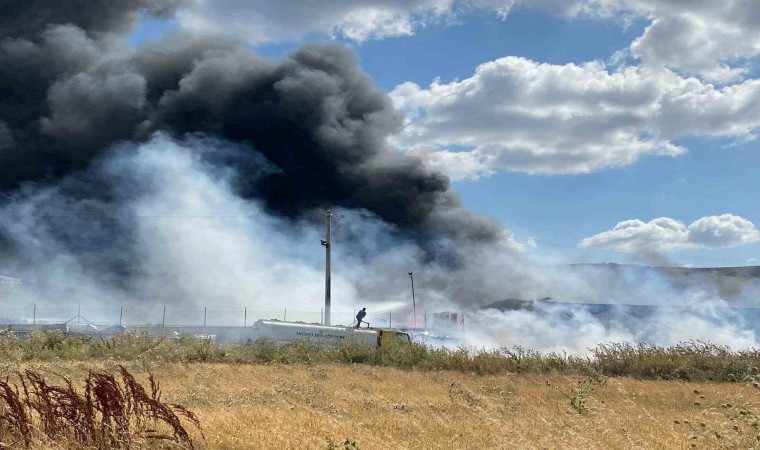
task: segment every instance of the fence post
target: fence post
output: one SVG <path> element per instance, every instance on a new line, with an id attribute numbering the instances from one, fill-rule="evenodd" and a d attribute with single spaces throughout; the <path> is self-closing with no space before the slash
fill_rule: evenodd
<path id="1" fill-rule="evenodd" d="M 162 323 L 162 327 L 165 327 L 166 310 L 166 306 L 164 306 L 163 309 Z"/>
<path id="2" fill-rule="evenodd" d="M 247 307 L 244 307 L 244 326 L 247 326 Z"/>
<path id="3" fill-rule="evenodd" d="M 120 306 L 120 311 L 119 326 L 122 326 L 123 312 L 123 305 Z"/>
<path id="4" fill-rule="evenodd" d="M 424 328 L 427 329 L 427 313 L 425 309 L 424 314 Z"/>
<path id="5" fill-rule="evenodd" d="M 206 327 L 207 321 L 207 307 L 204 307 L 204 317 L 203 326 Z"/>
<path id="6" fill-rule="evenodd" d="M 392 311 L 389 311 L 389 328 L 392 328 Z"/>
<path id="7" fill-rule="evenodd" d="M 33 325 L 36 325 L 36 303 L 34 303 L 33 306 Z"/>
<path id="8" fill-rule="evenodd" d="M 320 323 L 324 325 L 324 309 L 321 309 L 320 312 Z"/>
<path id="9" fill-rule="evenodd" d="M 284 308 L 284 312 L 283 321 L 284 321 L 288 320 L 286 319 L 287 315 L 287 308 Z"/>
<path id="10" fill-rule="evenodd" d="M 81 305 L 78 305 L 77 323 L 78 324 L 80 324 L 81 312 Z"/>

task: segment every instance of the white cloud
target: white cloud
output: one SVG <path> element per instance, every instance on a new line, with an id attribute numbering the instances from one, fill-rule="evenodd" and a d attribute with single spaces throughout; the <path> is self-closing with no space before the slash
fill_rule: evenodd
<path id="1" fill-rule="evenodd" d="M 689 227 L 689 231 L 688 240 L 696 246 L 712 248 L 733 246 L 755 242 L 760 239 L 760 235 L 752 222 L 739 216 L 728 214 L 724 214 L 719 216 L 712 216 L 704 217 L 692 223 Z"/>
<path id="2" fill-rule="evenodd" d="M 716 81 L 728 81 L 741 77 L 746 71 L 741 59 L 757 57 L 760 53 L 760 3 L 756 0 L 722 0 L 718 2 L 707 0 L 676 1 L 670 0 L 620 0 L 621 7 L 649 17 L 652 21 L 643 34 L 631 44 L 632 53 L 646 64 L 675 68 L 687 73 L 698 74 Z"/>
<path id="3" fill-rule="evenodd" d="M 181 24 L 186 28 L 206 33 L 234 35 L 255 44 L 270 42 L 298 40 L 311 33 L 341 36 L 357 41 L 411 35 L 418 29 L 443 18 L 460 16 L 474 10 L 486 10 L 505 18 L 515 8 L 529 9 L 561 17 L 588 17 L 605 20 L 619 20 L 626 23 L 637 17 L 649 20 L 649 26 L 632 44 L 629 52 L 648 66 L 667 67 L 717 81 L 735 80 L 747 72 L 741 60 L 760 56 L 760 3 L 756 0 L 696 0 L 684 1 L 662 0 L 333 0 L 280 0 L 276 2 L 264 0 L 230 0 L 224 1 L 202 0 L 195 6 L 179 14 Z"/>
<path id="4" fill-rule="evenodd" d="M 638 251 L 658 253 L 687 249 L 728 247 L 760 241 L 760 234 L 752 222 L 742 217 L 730 214 L 703 217 L 688 225 L 674 219 L 662 217 L 646 222 L 637 219 L 620 222 L 613 229 L 582 240 L 577 245 L 581 248 L 601 248 L 624 251 Z"/>
<path id="5" fill-rule="evenodd" d="M 502 233 L 502 238 L 498 242 L 501 249 L 509 251 L 515 251 L 522 253 L 538 247 L 536 240 L 532 237 L 529 237 L 523 241 L 519 240 L 508 230 L 504 230 Z"/>
<path id="6" fill-rule="evenodd" d="M 760 0 L 689 0 L 348 0 L 324 1 L 204 0 L 179 15 L 182 26 L 200 33 L 231 34 L 254 44 L 297 40 L 314 33 L 359 41 L 411 35 L 422 26 L 457 18 L 475 10 L 488 11 L 505 18 L 516 8 L 528 9 L 565 18 L 589 18 L 630 23 L 635 17 L 649 21 L 646 30 L 627 47 L 611 56 L 609 67 L 599 61 L 560 65 L 543 64 L 522 58 L 508 57 L 484 63 L 466 80 L 447 83 L 435 82 L 427 88 L 408 82 L 393 90 L 394 101 L 409 117 L 403 133 L 394 143 L 457 179 L 473 179 L 504 170 L 538 174 L 577 174 L 631 164 L 643 155 L 681 155 L 687 150 L 675 142 L 679 137 L 724 136 L 740 142 L 754 139 L 760 120 L 760 80 L 746 79 L 748 62 L 760 54 Z"/>
<path id="7" fill-rule="evenodd" d="M 454 0 L 336 0 L 332 1 L 316 0 L 235 0 L 221 1 L 203 0 L 194 7 L 179 14 L 180 23 L 186 28 L 200 33 L 233 35 L 254 44 L 296 40 L 310 33 L 319 33 L 335 36 L 343 36 L 356 41 L 409 35 L 413 34 L 415 29 L 433 20 L 439 19 L 451 13 Z"/>
<path id="8" fill-rule="evenodd" d="M 619 20 L 627 25 L 635 18 L 643 18 L 650 21 L 644 32 L 630 45 L 630 53 L 645 65 L 652 67 L 666 67 L 719 82 L 726 82 L 738 79 L 747 72 L 742 60 L 760 56 L 760 3 L 756 0 L 690 0 L 686 1 L 664 0 L 480 0 L 475 2 L 475 6 L 495 10 L 504 17 L 511 9 L 520 8 L 536 10 L 557 16 L 575 18 L 580 17 Z"/>
<path id="9" fill-rule="evenodd" d="M 534 174 L 567 174 L 586 173 L 609 167 L 631 164 L 644 154 L 676 156 L 685 152 L 674 140 L 686 136 L 722 136 L 750 139 L 760 123 L 760 80 L 749 80 L 740 84 L 718 88 L 694 78 L 684 78 L 667 69 L 653 70 L 641 67 L 630 67 L 611 72 L 600 62 L 561 65 L 543 64 L 520 57 L 505 57 L 479 66 L 471 78 L 449 83 L 433 82 L 427 89 L 408 82 L 396 87 L 391 94 L 396 106 L 408 115 L 404 129 L 395 142 L 397 146 L 418 155 L 455 178 L 475 178 L 501 170 L 517 171 Z"/>

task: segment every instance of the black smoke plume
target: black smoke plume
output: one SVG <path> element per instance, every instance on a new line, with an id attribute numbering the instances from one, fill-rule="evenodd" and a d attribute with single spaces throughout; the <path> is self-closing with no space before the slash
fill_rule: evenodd
<path id="1" fill-rule="evenodd" d="M 460 239 L 486 241 L 498 239 L 499 227 L 463 209 L 444 175 L 426 169 L 419 160 L 394 153 L 387 148 L 386 139 L 398 130 L 403 120 L 386 95 L 373 87 L 370 78 L 360 70 L 351 52 L 340 46 L 309 46 L 278 62 L 263 59 L 233 44 L 178 34 L 134 50 L 124 43 L 123 34 L 133 27 L 140 14 L 169 15 L 189 2 L 178 0 L 73 1 L 13 0 L 2 7 L 0 23 L 0 189 L 9 192 L 28 182 L 54 182 L 73 172 L 84 169 L 117 142 L 146 140 L 158 130 L 180 137 L 195 132 L 247 145 L 264 155 L 277 168 L 266 176 L 246 176 L 247 167 L 236 167 L 240 173 L 237 188 L 242 196 L 262 199 L 270 211 L 294 217 L 327 205 L 366 210 L 419 240 Z"/>

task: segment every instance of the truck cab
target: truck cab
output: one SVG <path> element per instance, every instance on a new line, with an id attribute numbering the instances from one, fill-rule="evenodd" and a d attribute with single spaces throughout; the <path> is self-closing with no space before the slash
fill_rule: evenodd
<path id="1" fill-rule="evenodd" d="M 397 330 L 392 329 L 372 328 L 368 328 L 375 331 L 378 333 L 378 346 L 382 346 L 391 342 L 408 343 L 412 342 L 408 333 Z"/>

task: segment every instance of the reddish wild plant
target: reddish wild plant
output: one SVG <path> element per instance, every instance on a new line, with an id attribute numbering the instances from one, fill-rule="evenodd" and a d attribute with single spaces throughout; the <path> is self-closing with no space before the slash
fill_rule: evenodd
<path id="1" fill-rule="evenodd" d="M 130 448 L 135 437 L 174 441 L 190 449 L 194 448 L 192 438 L 183 424 L 184 419 L 200 430 L 200 422 L 194 414 L 181 405 L 161 402 L 159 386 L 153 376 L 149 374 L 150 394 L 125 367 L 120 366 L 121 384 L 114 374 L 90 371 L 85 381 L 84 392 L 80 394 L 69 379 L 64 378 L 64 385 L 51 385 L 37 372 L 30 370 L 18 374 L 21 388 L 6 381 L 0 381 L 0 425 L 28 447 L 32 444 L 34 430 L 39 430 L 41 436 L 50 439 L 71 439 L 79 443 L 101 448 Z M 162 434 L 158 430 L 162 424 L 172 432 Z"/>
<path id="2" fill-rule="evenodd" d="M 31 421 L 21 397 L 17 386 L 11 386 L 7 379 L 4 381 L 0 381 L 0 397 L 4 403 L 4 407 L 0 413 L 0 421 L 4 429 L 14 430 L 27 447 L 31 444 L 32 436 Z"/>

